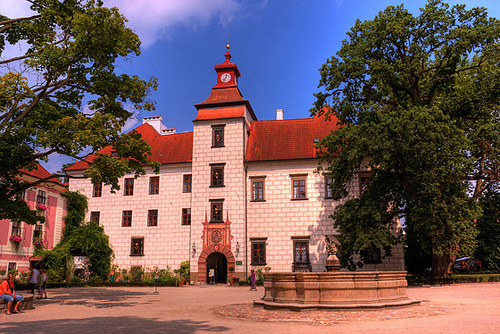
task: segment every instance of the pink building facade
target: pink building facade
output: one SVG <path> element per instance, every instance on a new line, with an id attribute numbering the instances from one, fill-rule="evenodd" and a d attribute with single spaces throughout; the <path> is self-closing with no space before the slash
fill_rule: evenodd
<path id="1" fill-rule="evenodd" d="M 60 193 L 66 189 L 63 185 L 58 182 L 46 182 L 29 189 L 22 194 L 23 198 L 28 204 L 31 209 L 37 209 L 47 218 L 43 224 L 39 222 L 35 225 L 30 225 L 23 222 L 15 222 L 8 220 L 0 220 L 0 270 L 10 270 L 27 271 L 30 267 L 30 260 L 37 245 L 43 246 L 44 248 L 51 249 L 59 242 L 62 236 L 62 230 L 64 226 L 63 218 L 66 214 L 66 200 Z M 34 182 L 51 175 L 42 166 L 38 165 L 36 170 L 30 171 L 24 171 L 22 178 L 29 182 Z"/>

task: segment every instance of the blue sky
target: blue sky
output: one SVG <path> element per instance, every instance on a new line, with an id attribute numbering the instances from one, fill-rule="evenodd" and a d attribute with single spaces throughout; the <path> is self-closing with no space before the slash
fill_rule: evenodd
<path id="1" fill-rule="evenodd" d="M 413 13 L 418 13 L 418 9 L 424 5 L 425 1 L 413 0 L 213 0 L 104 0 L 108 6 L 118 6 L 123 14 L 129 19 L 129 26 L 134 29 L 143 42 L 142 55 L 126 62 L 120 62 L 117 71 L 137 75 L 143 78 L 158 77 L 159 89 L 151 96 L 157 103 L 155 112 L 144 112 L 126 126 L 127 131 L 141 124 L 142 117 L 161 115 L 166 126 L 176 128 L 177 132 L 192 131 L 192 122 L 197 112 L 194 106 L 207 98 L 216 82 L 215 64 L 223 63 L 228 33 L 231 47 L 232 61 L 238 65 L 241 73 L 239 87 L 244 97 L 249 100 L 259 120 L 275 119 L 275 110 L 283 107 L 285 119 L 302 118 L 308 117 L 320 77 L 318 70 L 326 60 L 337 52 L 348 31 L 354 24 L 356 19 L 369 20 L 388 6 L 402 4 Z M 461 0 L 447 3 L 465 3 L 468 7 L 483 6 L 488 8 L 490 16 L 500 17 L 500 0 Z M 10 11 L 15 14 L 24 10 L 20 0 L 0 0 L 0 7 L 3 13 Z M 59 169 L 62 160 L 56 156 L 43 165 L 52 172 Z"/>

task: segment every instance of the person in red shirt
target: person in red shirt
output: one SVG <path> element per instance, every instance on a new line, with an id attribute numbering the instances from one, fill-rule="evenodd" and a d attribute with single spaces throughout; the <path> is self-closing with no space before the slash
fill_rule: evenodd
<path id="1" fill-rule="evenodd" d="M 14 284 L 14 274 L 9 273 L 7 279 L 0 283 L 0 298 L 7 301 L 7 310 L 5 314 L 10 315 L 13 313 L 21 313 L 21 310 L 17 309 L 23 299 L 24 301 L 24 297 L 15 293 Z M 12 306 L 14 301 L 16 301 L 15 305 L 12 311 Z"/>

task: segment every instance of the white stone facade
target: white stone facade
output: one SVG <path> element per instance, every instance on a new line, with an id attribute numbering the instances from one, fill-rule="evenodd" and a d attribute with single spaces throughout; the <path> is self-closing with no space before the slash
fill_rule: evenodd
<path id="1" fill-rule="evenodd" d="M 115 263 L 123 269 L 138 266 L 145 268 L 155 267 L 177 269 L 182 261 L 191 260 L 191 281 L 206 282 L 209 268 L 224 272 L 216 278 L 222 283 L 228 276 L 227 270 L 234 266 L 236 275 L 244 279 L 252 269 L 271 268 L 272 272 L 301 271 L 325 271 L 326 252 L 325 235 L 337 235 L 330 217 L 339 203 L 326 196 L 326 174 L 318 171 L 313 146 L 318 136 L 329 133 L 330 129 L 317 119 L 263 121 L 270 129 L 292 129 L 286 133 L 292 138 L 287 142 L 272 130 L 265 132 L 277 142 L 276 150 L 280 157 L 267 156 L 262 159 L 248 159 L 250 142 L 256 132 L 252 124 L 257 120 L 248 101 L 243 99 L 237 87 L 238 69 L 227 52 L 225 64 L 216 65 L 218 83 L 207 100 L 197 105 L 198 113 L 192 135 L 192 155 L 183 162 L 163 163 L 158 176 L 151 171 L 134 181 L 133 195 L 125 196 L 124 179 L 134 177 L 129 175 L 119 181 L 123 189 L 111 194 L 108 186 L 103 186 L 101 197 L 93 197 L 93 187 L 88 179 L 70 179 L 69 189 L 79 191 L 89 199 L 88 220 L 93 212 L 99 212 L 99 220 L 108 235 L 115 254 Z M 384 259 L 379 263 L 366 265 L 365 269 L 403 270 L 402 250 L 396 247 L 392 257 Z M 149 195 L 149 179 L 156 176 L 160 178 L 159 194 Z M 134 238 L 144 238 L 142 255 L 132 254 L 132 242 Z M 253 182 L 257 180 L 262 181 L 263 198 L 255 200 L 253 196 Z M 148 210 L 158 210 L 158 226 L 148 226 Z M 183 192 L 183 175 L 192 175 L 191 192 Z M 132 211 L 131 227 L 122 227 L 123 211 Z M 182 209 L 190 209 L 191 225 L 182 225 Z M 213 168 L 222 171 L 223 182 L 213 185 Z M 223 215 L 215 220 L 212 213 L 214 203 L 221 206 Z M 307 144 L 302 146 L 300 131 L 311 131 Z M 359 184 L 356 178 L 349 196 L 358 196 Z M 215 133 L 223 133 L 223 145 L 214 144 Z M 271 142 L 255 145 L 255 153 L 264 150 Z M 230 72 L 234 82 L 223 82 L 220 77 Z M 294 179 L 301 186 L 296 189 L 302 198 L 294 198 Z M 183 134 L 161 133 L 157 135 L 174 138 Z M 84 169 L 72 168 L 71 173 L 81 175 Z M 155 123 L 155 128 L 164 129 L 164 125 Z M 161 151 L 163 147 L 152 145 L 154 150 Z M 289 150 L 294 158 L 284 157 Z M 301 128 L 294 128 L 294 123 L 300 123 Z"/>

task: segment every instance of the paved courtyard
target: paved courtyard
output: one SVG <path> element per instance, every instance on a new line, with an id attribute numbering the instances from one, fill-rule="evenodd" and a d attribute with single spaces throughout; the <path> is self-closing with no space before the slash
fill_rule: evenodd
<path id="1" fill-rule="evenodd" d="M 299 313 L 288 311 L 268 311 L 251 307 L 251 301 L 262 297 L 263 289 L 253 292 L 244 287 L 208 286 L 191 286 L 179 288 L 167 287 L 158 288 L 159 294 L 153 294 L 155 288 L 88 288 L 48 289 L 49 299 L 35 301 L 35 309 L 9 316 L 0 315 L 0 332 L 19 333 L 163 333 L 368 333 L 500 333 L 500 283 L 479 283 L 429 287 L 410 287 L 407 294 L 412 298 L 422 300 L 421 305 L 408 308 L 383 310 L 342 312 L 336 311 L 312 311 Z"/>

